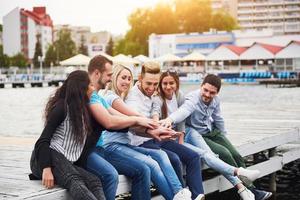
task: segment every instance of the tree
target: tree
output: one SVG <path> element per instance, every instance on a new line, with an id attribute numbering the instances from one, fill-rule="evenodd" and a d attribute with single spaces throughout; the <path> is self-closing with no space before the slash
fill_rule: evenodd
<path id="1" fill-rule="evenodd" d="M 80 45 L 78 49 L 78 53 L 85 55 L 88 55 L 88 50 L 85 44 L 85 38 L 83 34 L 81 36 Z"/>
<path id="2" fill-rule="evenodd" d="M 69 58 L 75 55 L 76 53 L 76 46 L 74 42 L 71 38 L 71 34 L 69 30 L 67 29 L 63 29 L 59 31 L 58 36 L 58 40 L 54 42 L 55 49 L 57 52 L 57 57 L 58 61 L 64 60 Z"/>
<path id="3" fill-rule="evenodd" d="M 54 45 L 49 45 L 49 46 L 46 53 L 45 58 L 45 66 L 50 67 L 52 62 L 53 65 L 55 65 L 59 64 L 57 62 L 57 51 L 55 49 Z"/>
<path id="4" fill-rule="evenodd" d="M 108 43 L 108 44 L 106 48 L 106 53 L 110 55 L 113 55 L 113 48 L 114 44 L 111 35 Z"/>
<path id="5" fill-rule="evenodd" d="M 23 67 L 27 67 L 28 65 L 28 61 L 26 57 L 21 53 L 19 53 L 17 54 L 12 57 L 11 58 L 11 64 L 12 66 Z"/>
<path id="6" fill-rule="evenodd" d="M 229 14 L 226 12 L 222 10 L 220 10 L 218 11 L 212 15 L 211 26 L 213 28 L 218 29 L 216 30 L 227 31 L 231 31 L 238 28 L 237 23 L 233 17 Z"/>
<path id="7" fill-rule="evenodd" d="M 9 67 L 10 65 L 10 59 L 7 55 L 3 53 L 3 47 L 4 46 L 0 45 L 0 67 Z"/>
<path id="8" fill-rule="evenodd" d="M 40 65 L 39 57 L 42 57 L 43 56 L 42 52 L 41 39 L 41 34 L 37 34 L 36 37 L 35 54 L 34 52 L 33 63 L 34 67 L 39 67 Z"/>

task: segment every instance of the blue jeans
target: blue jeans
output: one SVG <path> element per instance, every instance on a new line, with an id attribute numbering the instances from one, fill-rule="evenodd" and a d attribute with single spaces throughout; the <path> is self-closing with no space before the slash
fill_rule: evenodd
<path id="1" fill-rule="evenodd" d="M 182 189 L 183 189 L 182 185 L 175 172 L 169 159 L 167 153 L 160 149 L 153 149 L 145 148 L 137 146 L 132 146 L 133 149 L 145 155 L 150 157 L 156 161 L 159 165 L 159 166 L 165 177 L 172 191 L 173 195 L 174 195 Z"/>
<path id="2" fill-rule="evenodd" d="M 114 200 L 115 198 L 116 192 L 118 185 L 118 173 L 114 167 L 107 161 L 104 158 L 104 149 L 100 147 L 95 147 L 92 152 L 88 155 L 87 159 L 86 170 L 98 176 L 102 182 L 103 188 L 104 193 L 107 200 Z"/>
<path id="3" fill-rule="evenodd" d="M 159 191 L 164 198 L 168 200 L 172 200 L 174 195 L 169 184 L 158 163 L 153 159 L 149 156 L 143 154 L 133 149 L 136 147 L 127 144 L 115 143 L 111 143 L 105 147 L 105 158 L 117 169 L 120 174 L 127 176 L 132 179 L 132 199 L 141 200 L 139 199 L 151 200 L 150 189 L 150 176 L 152 181 Z M 161 160 L 165 159 L 162 156 Z"/>
<path id="4" fill-rule="evenodd" d="M 189 148 L 174 141 L 167 141 L 159 142 L 153 139 L 146 142 L 145 142 L 141 145 L 140 146 L 148 148 L 155 149 L 161 148 L 162 150 L 166 150 L 170 160 L 173 160 L 171 163 L 175 163 L 177 159 L 177 157 L 179 157 L 181 162 L 186 165 L 186 181 L 187 185 L 192 193 L 192 198 L 194 199 L 200 194 L 204 194 L 204 191 L 202 183 L 201 167 L 200 162 L 200 157 L 197 152 L 196 152 Z M 176 158 L 175 162 L 173 159 Z"/>
<path id="5" fill-rule="evenodd" d="M 201 134 L 196 131 L 195 129 L 188 127 L 186 129 L 185 143 L 186 142 L 184 145 L 192 149 L 198 153 L 206 164 L 211 168 L 222 174 L 227 180 L 231 182 L 234 186 L 242 182 L 237 176 L 234 176 L 234 173 L 235 167 L 232 166 L 226 163 L 217 157 L 206 143 Z"/>

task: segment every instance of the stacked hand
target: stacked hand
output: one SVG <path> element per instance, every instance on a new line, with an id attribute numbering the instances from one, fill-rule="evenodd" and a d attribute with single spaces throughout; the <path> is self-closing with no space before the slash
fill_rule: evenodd
<path id="1" fill-rule="evenodd" d="M 171 128 L 173 122 L 172 121 L 170 118 L 166 118 L 166 119 L 161 120 L 160 119 L 159 124 L 164 127 Z"/>

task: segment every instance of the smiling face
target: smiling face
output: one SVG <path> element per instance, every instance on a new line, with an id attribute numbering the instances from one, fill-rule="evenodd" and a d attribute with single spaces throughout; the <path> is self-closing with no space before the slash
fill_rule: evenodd
<path id="1" fill-rule="evenodd" d="M 202 99 L 204 103 L 209 104 L 218 93 L 218 91 L 217 87 L 214 86 L 208 83 L 204 83 L 206 84 L 201 85 L 201 99 Z"/>
<path id="2" fill-rule="evenodd" d="M 158 86 L 160 75 L 161 74 L 145 73 L 144 76 L 139 78 L 140 84 L 140 89 L 143 93 L 145 95 L 149 97 L 151 97 L 153 95 L 156 90 Z"/>
<path id="3" fill-rule="evenodd" d="M 169 76 L 164 77 L 161 82 L 161 87 L 162 91 L 164 94 L 164 96 L 168 99 L 172 99 L 173 94 L 176 93 L 178 87 L 176 82 L 174 78 L 172 76 L 168 75 Z"/>
<path id="4" fill-rule="evenodd" d="M 127 92 L 130 88 L 130 86 L 132 82 L 132 77 L 130 71 L 126 69 L 123 69 L 119 74 L 117 78 L 116 84 L 118 92 L 121 94 Z"/>

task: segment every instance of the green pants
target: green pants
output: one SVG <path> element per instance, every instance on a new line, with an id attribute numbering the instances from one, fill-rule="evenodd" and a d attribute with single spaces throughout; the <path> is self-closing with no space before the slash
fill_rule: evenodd
<path id="1" fill-rule="evenodd" d="M 236 149 L 227 138 L 224 134 L 223 134 L 218 130 L 216 129 L 211 132 L 207 134 L 202 135 L 205 141 L 214 153 L 218 154 L 220 159 L 229 164 L 235 167 L 241 167 L 246 168 L 245 162 L 243 158 Z M 245 177 L 239 177 L 248 188 L 254 188 L 253 184 L 250 180 Z"/>

